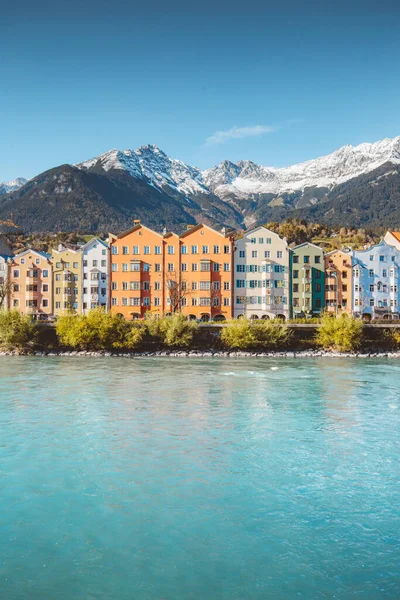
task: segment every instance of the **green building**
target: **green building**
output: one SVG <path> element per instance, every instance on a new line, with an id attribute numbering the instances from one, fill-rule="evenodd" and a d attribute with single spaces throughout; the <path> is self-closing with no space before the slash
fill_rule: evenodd
<path id="1" fill-rule="evenodd" d="M 320 313 L 324 307 L 324 254 L 321 248 L 311 243 L 306 242 L 297 246 L 292 249 L 291 272 L 291 285 L 292 317 L 298 317 L 313 313 Z"/>

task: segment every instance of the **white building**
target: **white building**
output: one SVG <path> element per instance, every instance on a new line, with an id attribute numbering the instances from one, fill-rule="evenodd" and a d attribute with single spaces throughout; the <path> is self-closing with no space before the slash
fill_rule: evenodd
<path id="1" fill-rule="evenodd" d="M 99 307 L 103 307 L 106 311 L 108 304 L 108 247 L 106 243 L 95 237 L 88 242 L 81 248 L 82 254 L 82 272 L 83 276 L 82 305 L 82 311 L 85 315 L 89 310 Z"/>
<path id="2" fill-rule="evenodd" d="M 290 251 L 286 240 L 279 237 L 279 235 L 261 226 L 244 233 L 243 237 L 235 242 L 234 265 L 234 317 L 246 316 L 248 318 L 272 318 L 279 315 L 289 319 L 290 313 L 289 290 L 290 264 Z"/>
<path id="3" fill-rule="evenodd" d="M 9 300 L 8 295 L 7 283 L 8 277 L 8 256 L 0 254 L 0 309 L 5 309 L 9 308 L 8 303 Z"/>

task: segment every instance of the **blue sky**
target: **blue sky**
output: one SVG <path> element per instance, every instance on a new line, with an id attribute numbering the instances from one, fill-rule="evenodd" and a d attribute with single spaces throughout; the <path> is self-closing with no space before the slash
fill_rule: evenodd
<path id="1" fill-rule="evenodd" d="M 116 0 L 34 0 L 5 0 L 0 17 L 0 182 L 19 176 L 31 177 L 58 164 L 78 162 L 114 148 L 133 148 L 153 142 L 170 155 L 206 169 L 223 160 L 250 159 L 265 165 L 283 166 L 328 153 L 341 146 L 400 135 L 400 3 L 390 0 L 372 1 L 267 1 L 155 1 L 144 3 Z"/>

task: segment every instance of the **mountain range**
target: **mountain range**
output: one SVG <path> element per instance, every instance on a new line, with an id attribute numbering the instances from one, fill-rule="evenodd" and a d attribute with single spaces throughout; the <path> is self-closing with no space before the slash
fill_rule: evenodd
<path id="1" fill-rule="evenodd" d="M 284 168 L 265 167 L 247 160 L 234 163 L 226 160 L 212 169 L 202 170 L 170 157 L 154 145 L 143 146 L 135 150 L 112 150 L 90 160 L 74 165 L 62 165 L 49 170 L 28 181 L 21 178 L 0 185 L 0 220 L 10 219 L 27 232 L 83 231 L 96 232 L 119 231 L 130 226 L 134 218 L 139 218 L 151 227 L 183 230 L 188 223 L 204 222 L 214 226 L 226 226 L 241 229 L 275 220 L 297 217 L 333 225 L 364 227 L 395 227 L 400 225 L 400 136 L 373 143 L 364 143 L 354 147 L 347 145 L 326 156 Z"/>

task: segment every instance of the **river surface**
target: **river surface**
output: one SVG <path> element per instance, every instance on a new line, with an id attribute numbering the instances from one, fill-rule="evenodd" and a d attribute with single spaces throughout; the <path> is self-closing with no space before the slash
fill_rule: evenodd
<path id="1" fill-rule="evenodd" d="M 1 357 L 0 366 L 0 600 L 191 600 L 369 599 L 400 598 L 400 362 L 394 359 L 248 359 L 145 358 Z"/>

